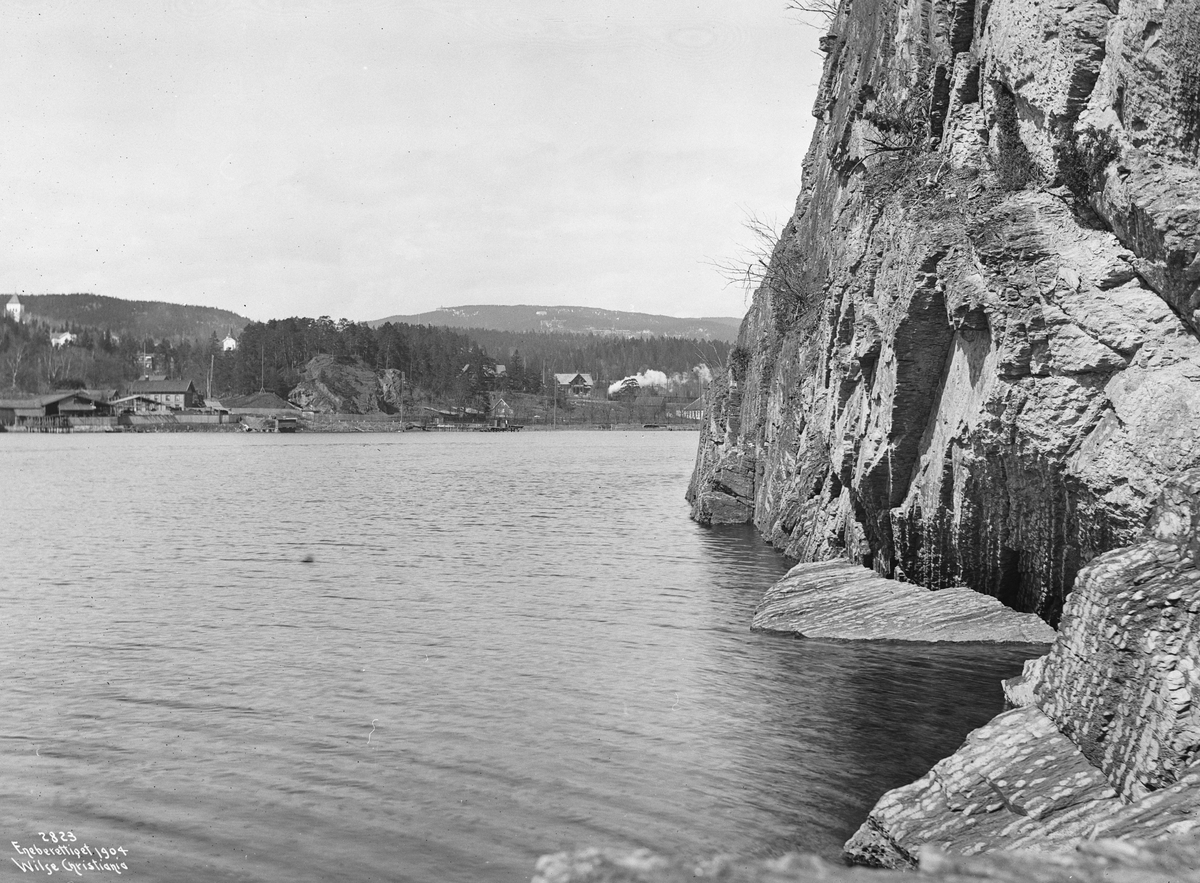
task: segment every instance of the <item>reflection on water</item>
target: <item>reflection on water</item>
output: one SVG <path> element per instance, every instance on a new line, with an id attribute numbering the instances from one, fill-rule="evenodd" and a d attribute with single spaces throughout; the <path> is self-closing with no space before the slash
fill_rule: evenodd
<path id="1" fill-rule="evenodd" d="M 763 855 L 799 847 L 833 856 L 883 790 L 917 777 L 1002 706 L 998 682 L 1036 650 L 848 645 L 753 635 L 747 629 L 757 599 L 788 565 L 747 528 L 702 529 L 688 521 L 683 497 L 696 440 L 691 433 L 569 433 L 523 435 L 7 437 L 0 440 L 1 548 L 5 549 L 0 683 L 10 710 L 0 730 L 0 828 L 9 840 L 31 841 L 37 831 L 61 829 L 128 848 L 133 880 L 524 880 L 542 852 L 587 845 Z"/>

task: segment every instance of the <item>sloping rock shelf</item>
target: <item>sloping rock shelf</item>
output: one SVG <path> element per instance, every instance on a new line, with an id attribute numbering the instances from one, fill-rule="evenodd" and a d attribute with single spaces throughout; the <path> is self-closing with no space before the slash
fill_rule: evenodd
<path id="1" fill-rule="evenodd" d="M 932 591 L 920 586 L 882 578 L 869 569 L 843 560 L 798 564 L 767 591 L 754 616 L 751 630 L 813 638 L 852 640 L 882 640 L 928 642 L 983 642 L 1052 643 L 1056 632 L 1034 614 L 1013 611 L 994 598 L 961 587 Z"/>

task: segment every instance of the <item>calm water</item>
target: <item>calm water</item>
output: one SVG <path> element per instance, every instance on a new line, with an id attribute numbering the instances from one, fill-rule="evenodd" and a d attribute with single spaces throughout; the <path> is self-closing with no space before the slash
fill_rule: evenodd
<path id="1" fill-rule="evenodd" d="M 797 848 L 834 855 L 883 790 L 917 777 L 1002 706 L 997 679 L 1014 674 L 1033 649 L 953 650 L 808 642 L 749 634 L 752 607 L 788 564 L 745 529 L 706 530 L 689 522 L 683 498 L 696 441 L 694 433 L 325 435 L 0 436 L 0 838 L 4 879 L 21 879 L 8 841 L 34 846 L 39 831 L 70 830 L 82 841 L 126 848 L 127 879 L 149 881 L 528 881 L 538 854 L 584 845 L 766 855 Z"/>

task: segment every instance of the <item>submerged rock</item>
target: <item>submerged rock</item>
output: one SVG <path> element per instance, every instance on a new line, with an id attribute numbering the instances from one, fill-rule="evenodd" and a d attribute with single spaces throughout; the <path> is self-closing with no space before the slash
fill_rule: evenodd
<path id="1" fill-rule="evenodd" d="M 1034 614 L 1014 612 L 995 599 L 962 587 L 931 591 L 920 586 L 884 579 L 863 566 L 843 561 L 798 564 L 768 590 L 753 617 L 752 630 L 797 635 L 805 637 L 856 640 L 1051 643 L 1056 632 Z"/>

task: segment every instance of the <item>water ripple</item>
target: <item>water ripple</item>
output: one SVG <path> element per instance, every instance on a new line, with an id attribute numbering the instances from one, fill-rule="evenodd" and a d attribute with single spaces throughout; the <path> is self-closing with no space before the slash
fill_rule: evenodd
<path id="1" fill-rule="evenodd" d="M 365 443 L 335 436 L 0 437 L 6 577 L 0 588 L 7 629 L 0 650 L 0 688 L 13 710 L 0 737 L 0 778 L 19 800 L 0 802 L 0 828 L 22 838 L 48 826 L 127 846 L 138 879 L 293 881 L 399 879 L 454 881 L 527 880 L 538 853 L 585 845 L 767 855 L 797 847 L 832 855 L 884 789 L 915 778 L 1000 707 L 999 678 L 1016 672 L 1031 650 L 870 647 L 753 636 L 746 627 L 760 594 L 789 564 L 744 527 L 704 530 L 690 522 L 682 499 L 696 444 L 690 433 L 534 433 L 515 439 L 395 435 Z M 179 15 L 201 15 L 221 4 L 175 3 Z M 703 49 L 698 33 L 677 35 L 682 50 Z"/>

